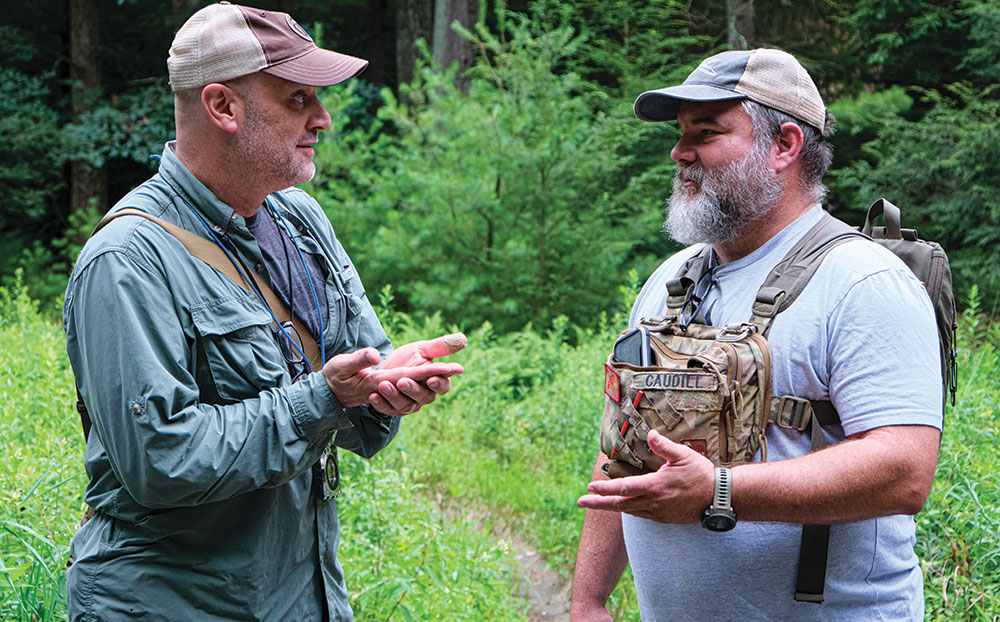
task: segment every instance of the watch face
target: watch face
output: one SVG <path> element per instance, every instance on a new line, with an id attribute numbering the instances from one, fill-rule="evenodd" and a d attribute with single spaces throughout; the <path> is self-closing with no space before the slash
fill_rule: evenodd
<path id="1" fill-rule="evenodd" d="M 719 532 L 731 530 L 735 527 L 736 521 L 734 517 L 728 514 L 718 513 L 710 513 L 707 509 L 702 521 L 702 526 L 710 530 Z"/>

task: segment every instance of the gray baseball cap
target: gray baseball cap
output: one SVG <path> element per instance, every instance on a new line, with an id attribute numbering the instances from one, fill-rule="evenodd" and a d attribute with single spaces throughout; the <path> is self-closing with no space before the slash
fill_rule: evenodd
<path id="1" fill-rule="evenodd" d="M 687 78 L 682 85 L 644 92 L 635 100 L 634 111 L 639 119 L 652 122 L 676 120 L 681 103 L 687 101 L 699 102 L 747 99 L 783 112 L 814 127 L 822 133 L 825 125 L 826 108 L 815 84 L 807 72 L 791 54 L 775 49 L 757 49 L 746 51 L 726 51 L 706 59 Z"/>

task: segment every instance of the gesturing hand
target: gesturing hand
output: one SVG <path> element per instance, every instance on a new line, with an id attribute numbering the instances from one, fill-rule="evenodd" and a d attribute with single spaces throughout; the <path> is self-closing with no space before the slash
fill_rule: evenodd
<path id="1" fill-rule="evenodd" d="M 588 494 L 578 498 L 578 507 L 622 512 L 663 523 L 695 523 L 700 521 L 703 510 L 711 504 L 714 484 L 714 466 L 708 459 L 686 446 L 671 441 L 655 431 L 650 431 L 647 441 L 651 450 L 667 462 L 653 473 L 615 479 L 593 481 L 588 486 Z"/>
<path id="2" fill-rule="evenodd" d="M 437 378 L 439 382 L 448 382 L 448 378 L 463 371 L 461 365 L 450 363 L 435 363 L 429 360 L 425 363 L 411 366 L 397 366 L 389 370 L 383 366 L 377 370 L 372 367 L 380 362 L 379 352 L 374 348 L 365 348 L 352 353 L 336 355 L 327 361 L 322 370 L 325 380 L 332 391 L 344 407 L 358 406 L 369 402 L 372 394 L 378 390 L 381 383 L 385 383 L 394 387 L 404 378 L 414 383 L 425 382 L 432 378 Z M 402 361 L 396 360 L 401 363 L 412 362 L 413 358 Z"/>
<path id="3" fill-rule="evenodd" d="M 413 375 L 407 374 L 397 381 L 384 380 L 379 383 L 376 391 L 369 395 L 369 401 L 378 411 L 388 415 L 401 416 L 415 412 L 424 405 L 433 402 L 437 396 L 447 393 L 451 387 L 449 376 L 454 374 L 437 374 L 427 377 L 425 381 Z M 462 367 L 457 364 L 432 363 L 434 358 L 453 354 L 463 349 L 468 341 L 463 333 L 455 333 L 433 339 L 415 342 L 404 345 L 393 351 L 380 366 L 380 370 L 419 369 L 423 370 L 429 365 L 448 365 L 450 369 L 458 369 L 453 373 L 462 373 Z"/>

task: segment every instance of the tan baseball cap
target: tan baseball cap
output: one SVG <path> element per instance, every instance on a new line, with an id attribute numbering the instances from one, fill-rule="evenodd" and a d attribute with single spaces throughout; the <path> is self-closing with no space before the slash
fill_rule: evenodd
<path id="1" fill-rule="evenodd" d="M 176 91 L 202 86 L 261 71 L 300 84 L 319 87 L 336 84 L 355 76 L 368 65 L 368 61 L 317 47 L 307 32 L 289 14 L 220 2 L 201 9 L 189 18 L 176 34 L 167 59 L 170 86 Z"/>
<path id="2" fill-rule="evenodd" d="M 731 99 L 748 99 L 783 112 L 810 125 L 823 132 L 826 118 L 826 108 L 814 82 L 794 56 L 776 49 L 756 49 L 748 51 L 727 51 L 706 59 L 687 78 L 682 85 L 644 92 L 635 100 L 634 111 L 637 117 L 646 121 L 667 121 L 675 119 L 683 101 L 717 101 Z"/>

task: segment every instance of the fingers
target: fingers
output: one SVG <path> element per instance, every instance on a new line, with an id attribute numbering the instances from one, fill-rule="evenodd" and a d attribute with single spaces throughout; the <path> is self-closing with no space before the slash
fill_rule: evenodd
<path id="1" fill-rule="evenodd" d="M 434 376 L 445 378 L 463 373 L 464 369 L 459 363 L 429 363 L 413 367 L 401 367 L 389 369 L 380 369 L 372 374 L 377 381 L 388 381 L 395 385 L 401 378 L 408 378 L 416 382 L 421 383 Z"/>
<path id="2" fill-rule="evenodd" d="M 667 460 L 667 464 L 675 464 L 681 462 L 683 459 L 692 457 L 691 454 L 699 454 L 689 447 L 672 441 L 655 430 L 650 430 L 647 439 L 647 443 L 651 451 L 655 454 Z"/>
<path id="3" fill-rule="evenodd" d="M 421 407 L 434 401 L 437 394 L 409 378 L 403 378 L 395 385 L 386 381 L 381 382 L 378 387 L 378 391 L 370 396 L 370 404 L 381 412 L 398 416 L 415 412 Z"/>
<path id="4" fill-rule="evenodd" d="M 463 349 L 467 344 L 467 337 L 462 333 L 455 333 L 417 343 L 418 348 L 422 355 L 428 359 L 446 356 L 456 353 Z"/>
<path id="5" fill-rule="evenodd" d="M 577 502 L 578 507 L 586 509 L 621 512 L 630 514 L 645 513 L 649 513 L 649 499 L 644 497 L 616 496 L 604 496 L 591 494 L 581 496 Z"/>
<path id="6" fill-rule="evenodd" d="M 443 395 L 450 391 L 451 387 L 450 377 L 439 377 L 435 376 L 428 379 L 426 383 L 426 386 L 437 395 Z"/>
<path id="7" fill-rule="evenodd" d="M 601 496 L 633 496 L 646 495 L 655 492 L 658 474 L 653 472 L 640 475 L 610 479 L 595 480 L 589 483 L 587 489 L 588 493 Z"/>

